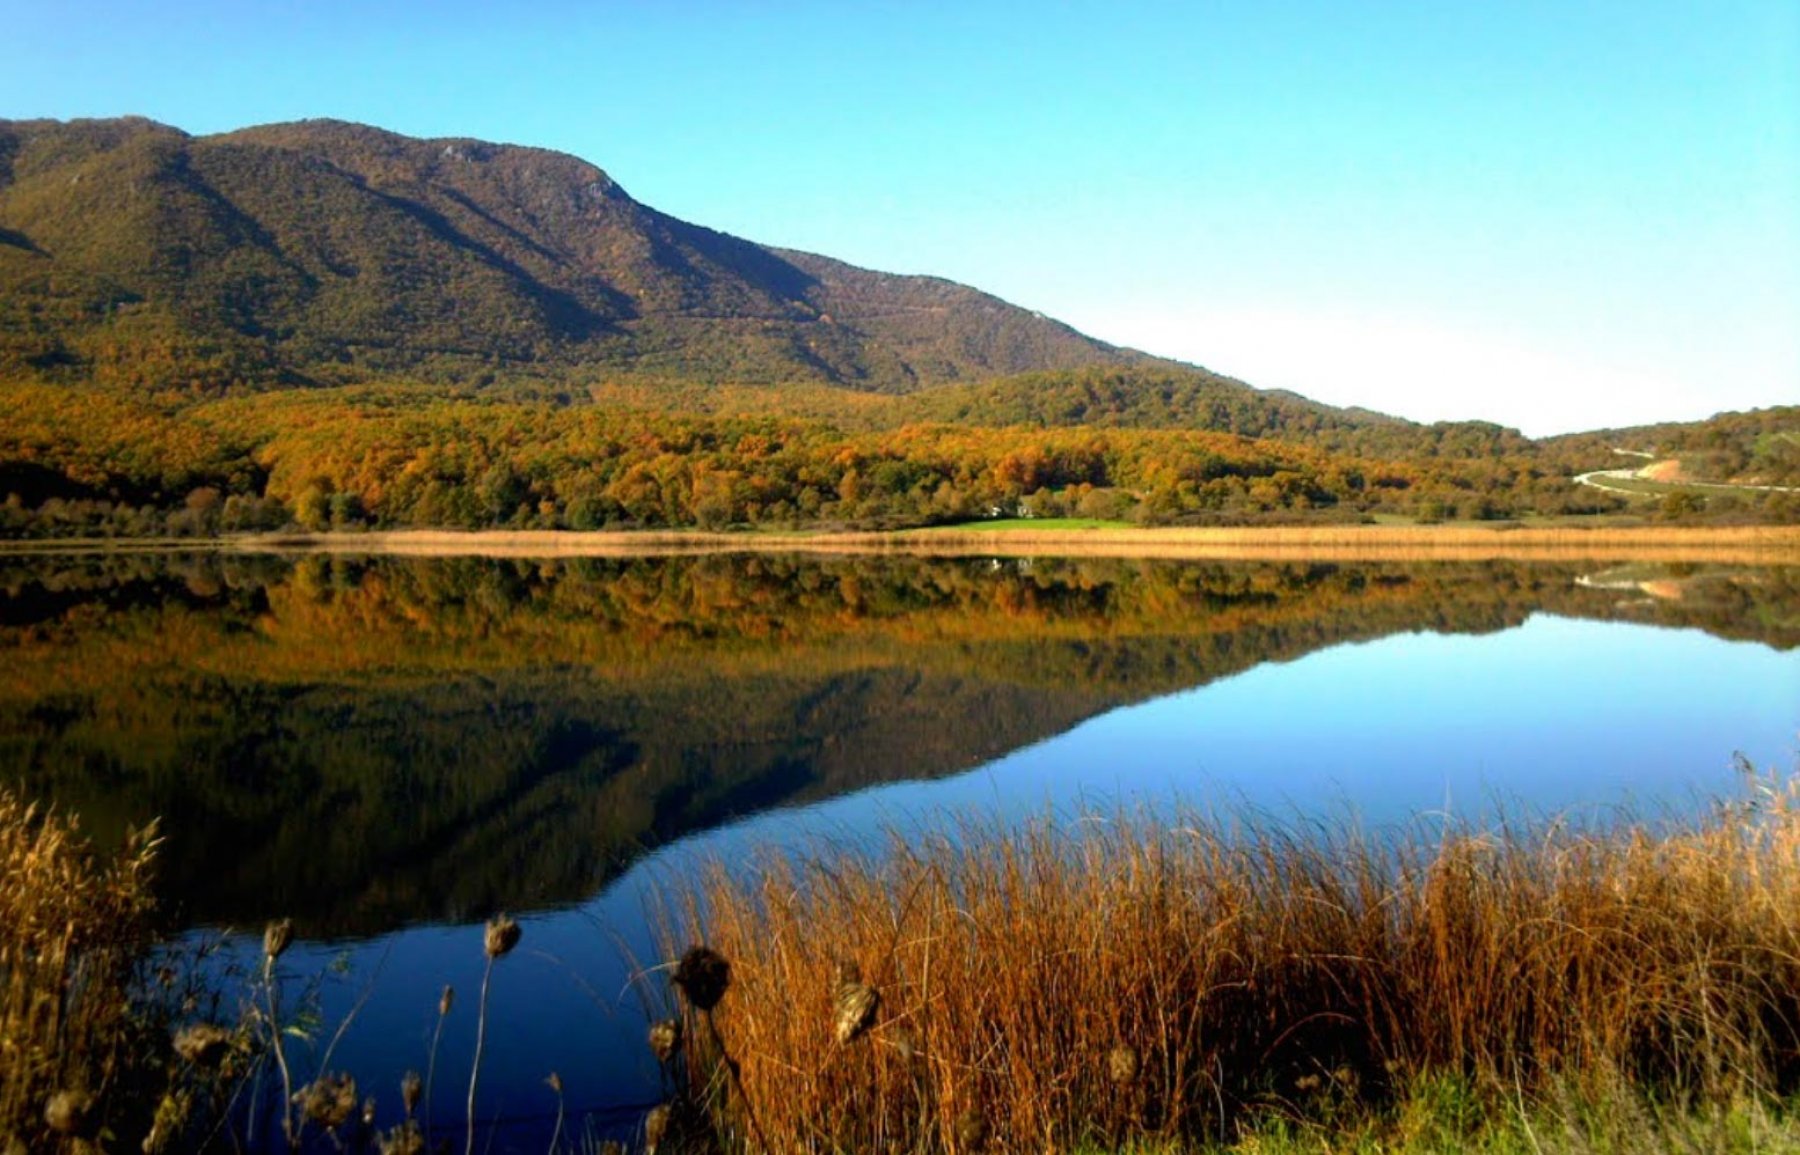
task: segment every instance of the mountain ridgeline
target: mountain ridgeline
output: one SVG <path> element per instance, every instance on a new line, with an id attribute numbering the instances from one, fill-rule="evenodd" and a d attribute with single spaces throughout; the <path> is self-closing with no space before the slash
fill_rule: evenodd
<path id="1" fill-rule="evenodd" d="M 1613 514 L 1665 498 L 1650 482 L 1621 492 L 1574 484 L 1576 473 L 1618 466 L 1617 447 L 1673 449 L 1689 479 L 1756 481 L 1762 489 L 1685 493 L 1666 515 L 1791 520 L 1800 409 L 1771 410 L 1682 427 L 1537 441 L 1477 420 L 1429 425 L 1324 404 L 1093 340 L 1054 320 L 944 279 L 870 272 L 825 257 L 767 247 L 678 220 L 634 200 L 598 167 L 562 153 L 461 139 L 420 140 L 341 121 L 306 121 L 197 137 L 143 119 L 0 122 L 0 537 L 105 537 L 419 526 L 538 529 L 773 526 L 901 528 L 1018 513 L 1181 525 Z"/>
<path id="2" fill-rule="evenodd" d="M 634 200 L 600 168 L 561 153 L 468 140 L 419 140 L 340 121 L 307 121 L 198 137 L 144 119 L 0 122 L 0 370 L 67 368 L 89 378 L 155 386 L 179 378 L 211 386 L 331 383 L 399 370 L 470 376 L 495 366 L 610 366 L 741 381 L 819 381 L 884 393 L 1031 370 L 1131 364 L 1148 358 L 1083 336 L 1065 325 L 946 280 L 869 272 L 820 256 L 769 248 L 675 219 Z"/>

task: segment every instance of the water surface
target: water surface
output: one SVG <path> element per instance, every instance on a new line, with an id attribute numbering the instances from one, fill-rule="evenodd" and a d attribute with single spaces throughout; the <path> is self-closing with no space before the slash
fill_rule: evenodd
<path id="1" fill-rule="evenodd" d="M 631 1108 L 657 1093 L 624 951 L 656 957 L 643 914 L 706 860 L 745 861 L 761 848 L 914 836 L 970 817 L 1000 822 L 1170 804 L 1284 816 L 1336 813 L 1372 825 L 1440 811 L 1482 822 L 1494 813 L 1684 813 L 1735 787 L 1734 759 L 1791 768 L 1800 726 L 1800 571 L 1696 566 L 1587 569 L 1516 563 L 1300 564 L 728 557 L 563 561 L 193 557 L 0 561 L 0 780 L 78 810 L 101 836 L 160 815 L 168 839 L 159 888 L 181 927 L 217 928 L 294 915 L 307 941 L 285 960 L 300 974 L 349 951 L 351 973 L 328 984 L 328 1011 L 342 1011 L 379 962 L 380 974 L 337 1058 L 377 1088 L 422 1065 L 442 983 L 471 995 L 480 978 L 480 919 L 503 908 L 524 918 L 525 944 L 500 968 L 482 1111 L 525 1120 L 502 1141 L 533 1145 L 530 1122 L 555 1106 L 541 1079 L 558 1070 L 575 1109 Z M 466 1010 L 448 1022 L 438 1092 L 440 1113 L 458 1115 L 473 1022 Z"/>

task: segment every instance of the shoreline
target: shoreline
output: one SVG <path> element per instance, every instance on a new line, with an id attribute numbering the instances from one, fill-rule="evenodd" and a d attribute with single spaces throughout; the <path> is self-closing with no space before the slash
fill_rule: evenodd
<path id="1" fill-rule="evenodd" d="M 430 557 L 556 558 L 774 553 L 923 556 L 1109 557 L 1154 560 L 1617 560 L 1739 562 L 1751 564 L 1800 563 L 1800 526 L 1672 527 L 1281 526 L 1271 527 L 1011 529 L 938 528 L 891 531 L 803 531 L 772 533 L 681 531 L 442 530 L 434 529 L 240 535 L 214 538 L 0 540 L 0 556 L 207 552 L 294 553 Z"/>

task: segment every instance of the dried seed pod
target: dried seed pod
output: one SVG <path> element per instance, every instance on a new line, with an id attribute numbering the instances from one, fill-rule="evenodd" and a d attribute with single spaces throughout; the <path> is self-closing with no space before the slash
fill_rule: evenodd
<path id="1" fill-rule="evenodd" d="M 666 1019 L 653 1024 L 648 1030 L 648 1044 L 653 1054 L 660 1063 L 669 1063 L 680 1049 L 683 1035 L 681 1022 L 677 1019 Z"/>
<path id="2" fill-rule="evenodd" d="M 958 1117 L 955 1124 L 956 1141 L 960 1150 L 978 1151 L 986 1146 L 989 1136 L 988 1124 L 984 1114 L 979 1108 L 970 1108 Z"/>
<path id="3" fill-rule="evenodd" d="M 834 1032 L 839 1045 L 848 1044 L 866 1032 L 874 1023 L 880 1004 L 880 995 L 872 986 L 859 982 L 840 983 L 835 996 Z"/>
<path id="4" fill-rule="evenodd" d="M 561 1097 L 564 1092 L 563 1083 L 559 1075 L 556 1071 L 552 1071 L 545 1081 L 557 1096 Z"/>
<path id="5" fill-rule="evenodd" d="M 455 994 L 453 986 L 446 984 L 442 990 L 438 1006 L 439 1017 L 446 1017 L 450 1012 L 453 1006 Z"/>
<path id="6" fill-rule="evenodd" d="M 186 1025 L 176 1033 L 173 1040 L 173 1048 L 180 1057 L 194 1066 L 208 1069 L 215 1068 L 222 1062 L 231 1049 L 233 1037 L 230 1031 L 209 1022 Z"/>
<path id="7" fill-rule="evenodd" d="M 1125 1044 L 1119 1044 L 1112 1049 L 1108 1057 L 1108 1073 L 1112 1082 L 1121 1086 L 1130 1084 L 1136 1079 L 1140 1069 L 1140 1057 L 1135 1049 Z"/>
<path id="8" fill-rule="evenodd" d="M 730 964 L 723 956 L 706 946 L 696 946 L 689 949 L 681 958 L 671 980 L 693 1006 L 701 1011 L 709 1011 L 716 1006 L 730 985 Z"/>
<path id="9" fill-rule="evenodd" d="M 92 1097 L 83 1090 L 65 1089 L 54 1093 L 47 1099 L 44 1115 L 46 1125 L 55 1133 L 66 1136 L 86 1136 L 93 1104 Z"/>
<path id="10" fill-rule="evenodd" d="M 408 1070 L 402 1078 L 400 1087 L 404 1112 L 409 1119 L 413 1115 L 421 1098 L 422 1092 L 422 1081 L 419 1072 Z"/>
<path id="11" fill-rule="evenodd" d="M 277 921 L 271 921 L 266 925 L 263 942 L 263 948 L 266 959 L 272 962 L 280 957 L 292 943 L 294 936 L 293 924 L 291 918 L 284 918 Z"/>
<path id="12" fill-rule="evenodd" d="M 647 1155 L 653 1155 L 666 1135 L 670 1122 L 671 1112 L 668 1105 L 662 1104 L 651 1109 L 646 1115 L 644 1124 L 646 1149 Z"/>
<path id="13" fill-rule="evenodd" d="M 409 1119 L 378 1138 L 377 1145 L 381 1155 L 424 1155 L 426 1149 L 422 1132 L 416 1121 Z"/>
<path id="14" fill-rule="evenodd" d="M 294 1100 L 299 1103 L 306 1118 L 328 1129 L 335 1129 L 347 1121 L 359 1106 L 355 1079 L 347 1073 L 334 1076 L 324 1075 L 294 1094 Z"/>
<path id="15" fill-rule="evenodd" d="M 488 959 L 497 959 L 506 955 L 517 945 L 522 933 L 517 923 L 506 914 L 502 913 L 486 924 L 484 939 L 484 949 Z"/>

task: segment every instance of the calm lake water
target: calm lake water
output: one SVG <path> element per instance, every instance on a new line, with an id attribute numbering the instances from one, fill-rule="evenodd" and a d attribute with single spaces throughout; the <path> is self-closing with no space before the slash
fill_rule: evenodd
<path id="1" fill-rule="evenodd" d="M 292 915 L 305 941 L 283 960 L 295 976 L 324 972 L 327 1021 L 369 994 L 333 1058 L 397 1115 L 399 1073 L 424 1066 L 441 986 L 460 992 L 439 1053 L 437 1116 L 460 1119 L 481 973 L 481 919 L 502 908 L 522 918 L 523 944 L 497 968 L 480 1113 L 508 1120 L 493 1149 L 539 1149 L 556 1101 L 542 1080 L 558 1071 L 571 1109 L 601 1127 L 627 1125 L 658 1093 L 641 993 L 664 997 L 659 976 L 634 978 L 628 958 L 661 959 L 647 916 L 711 861 L 748 869 L 758 854 L 920 836 L 967 820 L 1084 822 L 1138 807 L 1385 823 L 1555 814 L 1681 816 L 1739 788 L 1735 759 L 1792 770 L 1800 737 L 1800 569 L 1487 563 L 1301 564 L 729 557 L 562 562 L 189 556 L 0 559 L 0 782 L 74 809 L 101 838 L 159 815 L 167 838 L 159 889 L 191 940 Z"/>

